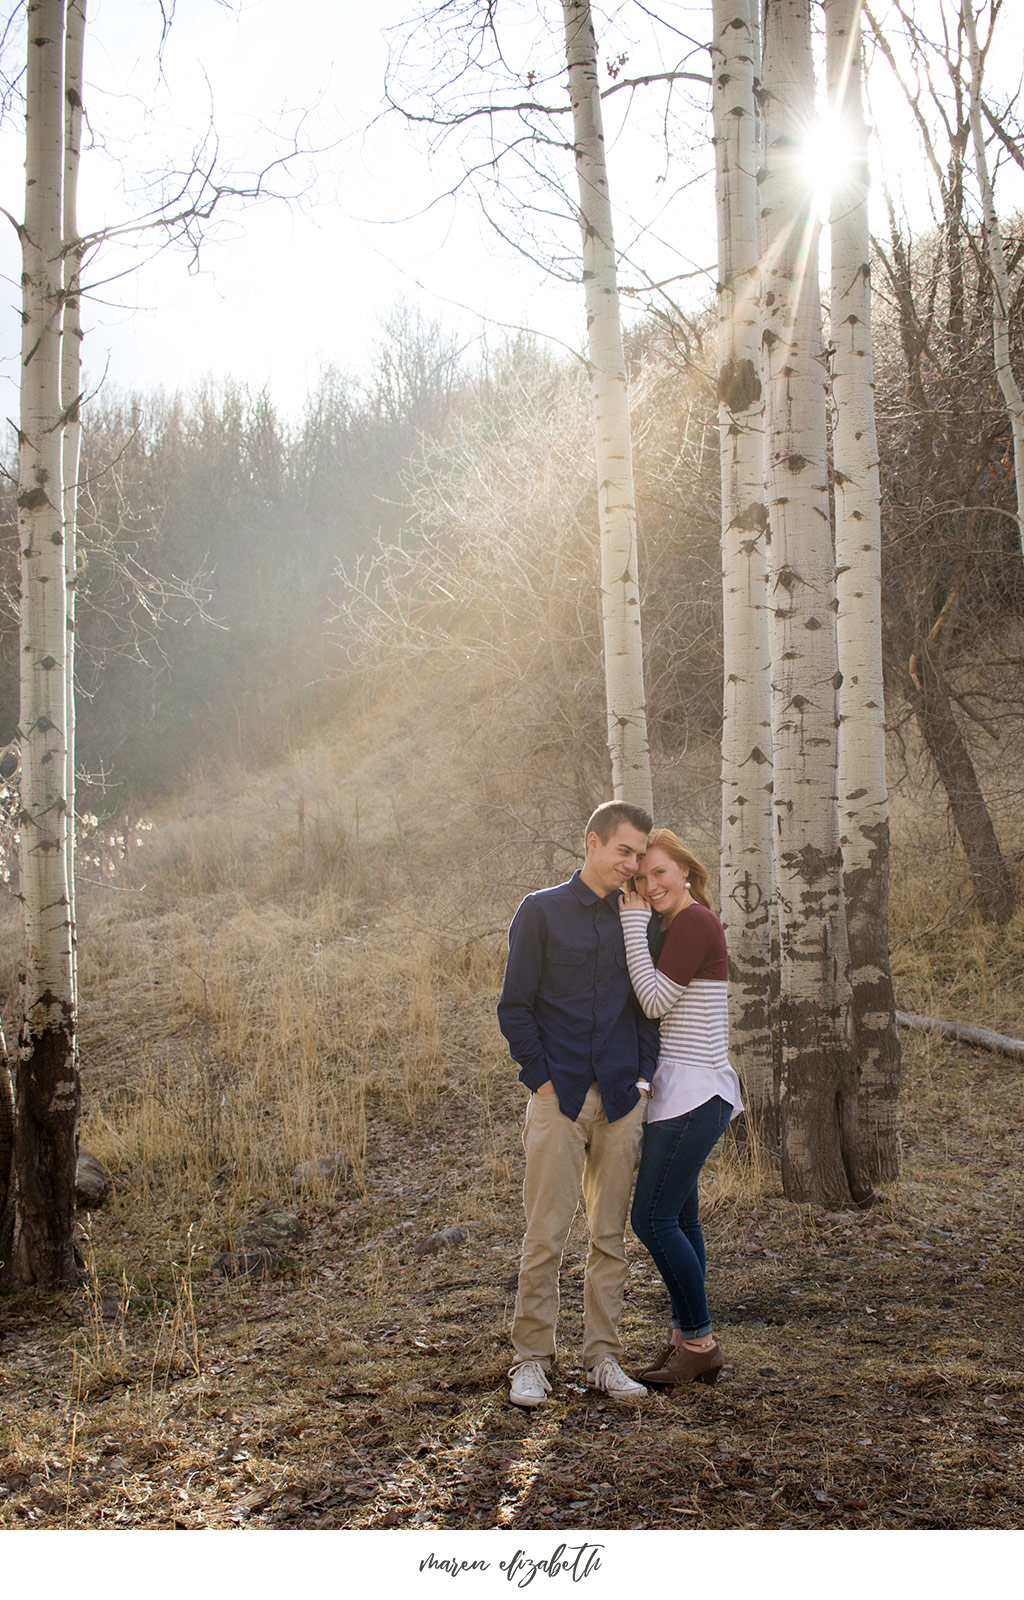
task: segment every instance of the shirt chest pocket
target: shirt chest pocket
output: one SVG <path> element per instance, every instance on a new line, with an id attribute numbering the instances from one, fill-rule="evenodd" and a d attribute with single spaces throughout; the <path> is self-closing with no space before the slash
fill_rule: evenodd
<path id="1" fill-rule="evenodd" d="M 549 945 L 546 954 L 544 986 L 552 997 L 566 997 L 584 990 L 589 984 L 589 975 L 587 958 L 584 952 L 565 947 Z"/>

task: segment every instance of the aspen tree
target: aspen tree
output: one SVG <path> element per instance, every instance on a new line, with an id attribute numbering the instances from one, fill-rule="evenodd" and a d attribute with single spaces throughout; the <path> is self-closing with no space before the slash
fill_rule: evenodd
<path id="1" fill-rule="evenodd" d="M 810 191 L 799 172 L 799 150 L 814 121 L 814 91 L 809 0 L 767 0 L 764 13 L 763 100 L 765 123 L 762 211 L 765 225 L 764 332 L 773 635 L 773 735 L 776 872 L 779 911 L 781 1076 L 779 1108 L 783 1185 L 790 1199 L 837 1204 L 867 1197 L 871 1188 L 860 1157 L 848 944 L 843 906 L 837 803 L 837 665 L 834 579 L 826 455 L 825 367 L 819 310 L 817 228 Z"/>
<path id="2" fill-rule="evenodd" d="M 67 0 L 64 62 L 64 91 L 63 260 L 64 291 L 61 350 L 63 502 L 67 617 L 65 674 L 66 688 L 66 740 L 65 813 L 69 912 L 72 940 L 73 984 L 77 993 L 76 913 L 74 872 L 76 809 L 75 754 L 75 646 L 77 563 L 77 506 L 82 433 L 81 406 L 82 345 L 81 300 L 81 273 L 84 249 L 77 225 L 77 185 L 81 148 L 83 112 L 83 59 L 87 0 Z"/>
<path id="3" fill-rule="evenodd" d="M 4 1222 L 2 1284 L 8 1288 L 69 1282 L 76 1274 L 73 1232 L 76 1152 L 80 1094 L 76 1056 L 66 788 L 68 711 L 66 674 L 67 618 L 62 478 L 61 326 L 64 296 L 62 240 L 64 147 L 64 0 L 30 0 L 27 13 L 26 136 L 26 203 L 23 229 L 23 330 L 18 505 L 21 558 L 21 881 L 26 933 L 17 1067 L 13 1153 Z"/>
<path id="4" fill-rule="evenodd" d="M 601 585 L 608 737 L 614 797 L 653 809 L 643 670 L 636 527 L 629 407 L 597 66 L 596 40 L 588 0 L 563 0 L 568 81 L 572 107 L 587 314 L 588 348 L 597 471 L 601 553 Z"/>
<path id="5" fill-rule="evenodd" d="M 898 1175 L 896 1115 L 900 1058 L 888 948 L 889 812 L 886 776 L 881 604 L 881 534 L 879 466 L 874 410 L 868 205 L 868 134 L 862 100 L 861 0 L 825 0 L 828 106 L 851 152 L 847 174 L 833 188 L 831 202 L 831 309 L 834 491 L 838 660 L 841 678 L 839 697 L 839 802 L 845 908 L 850 950 L 856 1048 L 860 1072 L 859 1115 L 866 1164 L 874 1180 Z"/>
<path id="6" fill-rule="evenodd" d="M 772 921 L 771 748 L 770 646 L 767 582 L 768 521 L 764 477 L 764 402 L 761 378 L 760 273 L 757 190 L 756 37 L 751 17 L 752 0 L 714 0 L 713 107 L 718 228 L 718 413 L 721 477 L 724 686 L 723 695 L 720 903 L 730 956 L 730 1046 L 751 1113 L 761 1122 L 772 1118 L 773 1065 L 770 1005 Z"/>

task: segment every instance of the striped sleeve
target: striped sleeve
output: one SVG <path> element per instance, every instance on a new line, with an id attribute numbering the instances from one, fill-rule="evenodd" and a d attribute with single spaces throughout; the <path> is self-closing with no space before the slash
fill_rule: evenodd
<path id="1" fill-rule="evenodd" d="M 638 1000 L 646 1016 L 653 1018 L 662 1018 L 677 1002 L 686 988 L 655 967 L 647 942 L 647 929 L 651 913 L 644 908 L 620 909 L 627 964 L 631 981 Z"/>

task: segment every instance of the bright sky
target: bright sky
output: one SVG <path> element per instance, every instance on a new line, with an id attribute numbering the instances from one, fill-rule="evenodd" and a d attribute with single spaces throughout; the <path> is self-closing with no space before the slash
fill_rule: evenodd
<path id="1" fill-rule="evenodd" d="M 124 220 L 146 209 L 145 186 L 170 169 L 181 170 L 213 117 L 224 164 L 250 170 L 275 152 L 306 110 L 300 138 L 320 150 L 279 181 L 299 199 L 229 207 L 212 228 L 197 269 L 180 247 L 151 258 L 152 238 L 130 250 L 107 248 L 93 272 L 125 274 L 86 300 L 86 369 L 92 383 L 105 373 L 120 387 L 188 387 L 208 373 L 268 386 L 281 409 L 295 410 L 325 362 L 356 371 L 365 365 L 383 320 L 402 296 L 474 338 L 487 317 L 493 329 L 522 323 L 577 347 L 584 336 L 580 290 L 554 283 L 497 237 L 472 195 L 428 205 L 456 179 L 456 146 L 428 160 L 424 143 L 395 118 L 377 124 L 386 58 L 385 30 L 417 7 L 409 0 L 178 0 L 159 73 L 161 13 L 157 0 L 89 0 L 86 106 L 96 146 L 83 157 L 78 217 L 84 230 Z M 681 161 L 666 171 L 661 143 L 664 93 L 642 90 L 632 101 L 629 133 L 615 128 L 631 97 L 622 92 L 605 101 L 619 249 L 632 243 L 642 223 L 654 221 L 645 256 L 653 275 L 712 264 L 714 215 L 710 185 L 691 182 L 710 162 L 709 128 L 698 120 L 672 130 Z M 682 62 L 704 72 L 709 64 L 685 39 L 707 37 L 710 6 L 664 0 L 659 10 L 676 31 L 635 37 L 626 76 Z M 17 412 L 19 254 L 14 230 L 0 220 L 0 417 Z M 23 212 L 22 130 L 17 115 L 0 132 L 0 204 L 16 217 Z M 522 61 L 546 63 L 537 42 L 556 0 L 521 0 L 522 26 L 509 39 Z M 1020 72 L 1022 21 L 1010 17 L 999 61 Z M 712 292 L 711 276 L 679 291 L 690 304 Z M 914 154 L 898 163 L 913 192 L 920 163 Z M 551 224 L 543 238 L 576 246 L 573 234 Z M 641 29 L 642 7 L 619 7 L 616 14 Z M 549 103 L 565 103 L 560 83 L 537 89 Z M 608 32 L 599 41 L 602 62 L 611 54 Z M 564 179 L 574 181 L 566 154 Z"/>
<path id="2" fill-rule="evenodd" d="M 228 204 L 211 230 L 197 269 L 186 250 L 173 248 L 152 259 L 152 235 L 130 250 L 106 249 L 93 266 L 94 276 L 138 268 L 86 299 L 86 367 L 93 381 L 105 370 L 118 385 L 185 387 L 208 372 L 269 384 L 286 406 L 296 403 L 324 361 L 347 367 L 360 360 L 378 317 L 401 296 L 416 296 L 415 278 L 443 246 L 438 222 L 412 230 L 368 226 L 359 215 L 403 215 L 418 205 L 408 183 L 401 129 L 384 130 L 365 141 L 360 132 L 378 110 L 386 53 L 378 19 L 388 11 L 388 1 L 306 0 L 298 8 L 279 0 L 242 0 L 230 7 L 213 0 L 179 0 L 159 75 L 157 62 L 162 20 L 156 0 L 90 0 L 86 46 L 87 110 L 98 146 L 83 155 L 78 218 L 83 231 L 126 219 L 147 208 L 142 187 L 147 175 L 185 167 L 212 114 L 224 163 L 248 171 L 277 152 L 308 109 L 299 138 L 326 153 L 270 180 L 301 196 L 295 203 Z M 16 402 L 18 246 L 12 229 L 0 239 L 0 270 L 9 289 L 0 326 L 0 391 L 7 416 Z M 23 159 L 17 127 L 10 127 L 2 149 L 0 203 L 17 217 L 23 212 Z M 459 283 L 458 260 L 449 261 L 450 281 Z"/>
<path id="3" fill-rule="evenodd" d="M 402 297 L 422 303 L 425 314 L 477 335 L 484 317 L 500 327 L 524 322 L 576 344 L 583 336 L 580 291 L 556 285 L 499 241 L 472 200 L 431 204 L 456 178 L 455 147 L 433 159 L 397 117 L 378 122 L 387 53 L 385 29 L 414 8 L 414 0 L 304 0 L 300 9 L 278 0 L 179 0 L 158 71 L 161 19 L 157 0 L 89 0 L 86 107 L 96 145 L 82 156 L 78 223 L 85 232 L 146 210 L 144 179 L 184 166 L 213 114 L 223 162 L 247 170 L 280 151 L 305 109 L 300 141 L 322 151 L 275 179 L 296 201 L 226 206 L 202 250 L 198 272 L 184 249 L 168 249 L 152 260 L 153 235 L 132 249 L 106 247 L 92 275 L 127 274 L 86 298 L 86 369 L 92 383 L 104 373 L 119 386 L 185 388 L 209 372 L 267 385 L 286 411 L 297 405 L 325 362 L 354 370 L 364 363 L 383 320 Z M 4 416 L 16 415 L 19 254 L 14 230 L 4 226 L 0 238 L 0 268 L 7 291 L 0 315 L 0 394 Z M 0 203 L 16 218 L 24 211 L 22 126 L 15 116 L 0 137 Z"/>

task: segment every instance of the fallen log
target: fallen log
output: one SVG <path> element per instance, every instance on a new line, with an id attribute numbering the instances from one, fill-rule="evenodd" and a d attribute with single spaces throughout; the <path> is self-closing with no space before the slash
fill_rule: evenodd
<path id="1" fill-rule="evenodd" d="M 985 1029 L 904 1012 L 897 1010 L 895 1014 L 898 1026 L 937 1032 L 943 1037 L 959 1043 L 1024 1060 L 1024 1042 Z"/>

